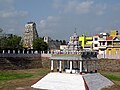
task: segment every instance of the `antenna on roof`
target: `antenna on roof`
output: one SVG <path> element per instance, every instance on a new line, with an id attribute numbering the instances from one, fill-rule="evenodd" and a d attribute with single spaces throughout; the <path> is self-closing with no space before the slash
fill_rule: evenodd
<path id="1" fill-rule="evenodd" d="M 75 31 L 74 32 L 76 33 L 77 28 L 75 24 Z"/>

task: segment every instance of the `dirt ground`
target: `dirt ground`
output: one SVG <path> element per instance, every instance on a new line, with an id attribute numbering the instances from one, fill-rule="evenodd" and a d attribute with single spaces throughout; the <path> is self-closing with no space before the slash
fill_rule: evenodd
<path id="1" fill-rule="evenodd" d="M 37 82 L 38 80 L 40 80 L 42 77 L 39 77 L 39 78 L 27 78 L 27 79 L 18 79 L 18 80 L 11 80 L 6 82 L 6 85 L 2 87 L 0 87 L 0 90 L 38 90 L 38 89 L 31 88 L 31 85 L 32 85 Z M 39 90 L 40 90 L 40 89 Z"/>
<path id="2" fill-rule="evenodd" d="M 0 90 L 43 90 L 41 89 L 35 89 L 30 86 L 32 85 L 42 78 L 43 77 L 38 77 L 36 78 L 31 78 L 23 79 L 13 80 L 7 81 L 5 86 L 1 87 Z M 112 87 L 101 89 L 104 90 L 120 90 L 120 86 L 116 85 L 115 85 L 111 86 Z"/>
<path id="3" fill-rule="evenodd" d="M 106 88 L 101 89 L 103 90 L 120 90 L 120 86 L 118 85 L 114 85 L 113 86 Z"/>
<path id="4" fill-rule="evenodd" d="M 41 90 L 39 89 L 35 89 L 30 86 L 34 84 L 42 78 L 43 78 L 45 74 L 44 75 L 40 73 L 37 73 L 43 70 L 46 70 L 47 73 L 49 70 L 50 69 L 44 69 L 42 68 L 38 69 L 33 69 L 19 70 L 15 70 L 15 72 L 23 73 L 27 73 L 25 72 L 30 73 L 34 73 L 36 76 L 36 74 L 40 74 L 42 75 L 38 75 L 35 77 L 28 78 L 18 79 L 11 80 L 3 81 L 0 82 L 0 90 Z"/>
<path id="5" fill-rule="evenodd" d="M 37 89 L 31 88 L 31 85 L 35 84 L 37 81 L 44 77 L 43 75 L 41 75 L 34 77 L 30 78 L 18 79 L 5 81 L 1 83 L 0 82 L 1 87 L 0 85 L 0 90 L 39 90 L 41 89 Z M 35 73 L 40 71 L 43 70 L 48 70 L 46 69 L 30 69 L 26 70 L 19 70 L 16 72 L 21 72 L 22 73 L 27 72 L 31 73 L 31 72 L 35 74 Z M 112 87 L 101 89 L 104 90 L 120 90 L 120 86 L 119 83 L 115 82 L 114 81 L 115 85 L 111 86 Z"/>

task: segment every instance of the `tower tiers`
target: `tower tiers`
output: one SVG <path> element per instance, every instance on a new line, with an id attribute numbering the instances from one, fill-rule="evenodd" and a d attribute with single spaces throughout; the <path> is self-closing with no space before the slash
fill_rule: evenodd
<path id="1" fill-rule="evenodd" d="M 22 39 L 23 46 L 24 48 L 33 49 L 33 39 L 34 41 L 37 37 L 38 39 L 38 35 L 35 22 L 29 22 L 25 25 L 25 29 Z"/>

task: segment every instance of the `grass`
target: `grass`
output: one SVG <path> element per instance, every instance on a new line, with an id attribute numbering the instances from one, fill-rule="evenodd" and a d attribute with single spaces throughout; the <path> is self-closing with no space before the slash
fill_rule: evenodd
<path id="1" fill-rule="evenodd" d="M 17 70 L 12 70 L 4 71 L 0 71 L 0 90 L 16 90 L 16 88 L 21 88 L 21 87 L 25 90 L 37 90 L 30 87 L 30 86 L 34 84 L 35 83 L 44 76 L 51 71 L 49 70 L 51 69 L 45 68 L 39 68 L 37 69 L 33 69 Z M 120 86 L 120 72 L 111 72 L 101 71 L 100 73 L 111 80 L 116 84 Z M 120 88 L 116 87 L 114 88 L 114 87 L 111 89 L 109 90 L 120 90 Z M 107 90 L 109 89 L 105 89 L 103 90 Z M 116 88 L 117 88 L 119 89 L 114 89 Z"/>
<path id="2" fill-rule="evenodd" d="M 114 82 L 115 84 L 120 85 L 120 72 L 112 72 L 104 71 L 99 72 L 106 77 Z"/>
<path id="3" fill-rule="evenodd" d="M 32 69 L 18 70 L 14 70 L 0 71 L 0 90 L 16 90 L 14 89 L 21 87 L 26 88 L 28 88 L 24 90 L 35 90 L 30 88 L 32 87 L 29 87 L 48 73 L 50 72 L 50 69 L 44 68 L 40 68 L 38 69 Z"/>
<path id="4" fill-rule="evenodd" d="M 33 69 L 19 70 L 10 70 L 4 71 L 0 71 L 0 81 L 9 80 L 19 79 L 28 78 L 32 78 L 40 76 L 44 76 L 45 75 L 49 72 L 51 71 L 48 69 L 42 68 L 38 68 L 40 69 Z"/>
<path id="5" fill-rule="evenodd" d="M 4 71 L 2 72 L 0 72 L 0 81 L 5 80 L 12 80 L 16 79 L 29 78 L 33 76 L 33 74 L 27 73 L 19 73 L 7 71 L 8 72 Z"/>

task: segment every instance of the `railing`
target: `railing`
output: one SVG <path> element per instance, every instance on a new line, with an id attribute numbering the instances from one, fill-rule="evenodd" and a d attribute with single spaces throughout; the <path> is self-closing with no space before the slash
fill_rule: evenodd
<path id="1" fill-rule="evenodd" d="M 48 50 L 47 52 L 43 51 L 33 50 L 1 50 L 0 53 L 0 57 L 51 57 L 51 54 Z"/>
<path id="2" fill-rule="evenodd" d="M 36 51 L 38 50 L 28 51 L 30 50 L 26 51 L 24 49 L 21 53 L 18 49 L 18 51 L 13 50 L 12 53 L 10 50 L 4 51 L 6 50 L 2 50 L 0 53 L 0 57 L 51 57 L 53 53 L 54 54 L 80 54 L 80 51 L 73 51 L 75 52 L 71 51 L 52 51 L 54 52 L 46 51 L 47 52 L 43 51 Z M 111 59 L 120 59 L 120 55 L 117 54 L 113 55 L 97 54 L 99 55 L 97 55 L 98 59 L 104 58 Z"/>

